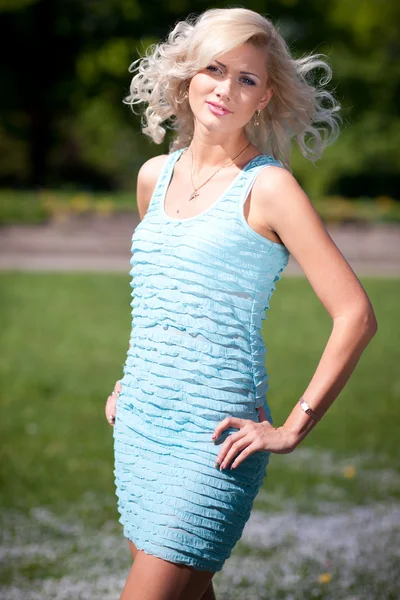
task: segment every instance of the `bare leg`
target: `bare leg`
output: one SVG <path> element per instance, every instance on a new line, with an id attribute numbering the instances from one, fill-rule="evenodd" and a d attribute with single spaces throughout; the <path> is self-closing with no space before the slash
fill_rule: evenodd
<path id="1" fill-rule="evenodd" d="M 216 598 L 213 586 L 212 581 L 211 581 L 208 586 L 206 590 L 201 598 L 201 600 L 216 600 Z"/>
<path id="2" fill-rule="evenodd" d="M 173 563 L 148 554 L 141 550 L 136 550 L 134 563 L 130 571 L 123 591 L 120 600 L 204 600 L 208 600 L 208 596 L 203 596 L 210 585 L 214 572 L 200 571 L 185 565 Z M 131 550 L 135 547 L 130 544 Z"/>

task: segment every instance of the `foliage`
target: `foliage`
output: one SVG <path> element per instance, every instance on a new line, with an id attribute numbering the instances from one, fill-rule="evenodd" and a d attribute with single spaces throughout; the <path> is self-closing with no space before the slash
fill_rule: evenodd
<path id="1" fill-rule="evenodd" d="M 135 194 L 128 191 L 95 193 L 85 190 L 75 190 L 71 187 L 62 191 L 47 189 L 19 192 L 9 189 L 0 190 L 0 225 L 10 225 L 42 223 L 52 221 L 64 221 L 69 218 L 78 215 L 97 215 L 105 218 L 121 212 L 132 212 L 137 213 L 137 204 Z M 388 196 L 381 196 L 374 198 L 363 197 L 351 199 L 340 196 L 329 196 L 327 197 L 317 197 L 313 202 L 322 219 L 327 223 L 376 223 L 387 222 L 400 223 L 400 204 Z"/>
<path id="2" fill-rule="evenodd" d="M 138 168 L 149 157 L 167 150 L 170 137 L 160 146 L 152 144 L 140 134 L 140 120 L 121 102 L 128 90 L 130 78 L 128 67 L 149 44 L 166 35 L 176 21 L 209 7 L 205 0 L 168 2 L 135 0 L 0 0 L 1 52 L 3 59 L 0 81 L 3 93 L 0 99 L 0 150 L 5 155 L 0 164 L 0 182 L 4 185 L 56 186 L 68 182 L 94 189 L 133 189 Z M 312 0 L 249 0 L 246 6 L 269 16 L 277 25 L 297 57 L 310 52 L 322 52 L 328 55 L 333 71 L 332 87 L 343 107 L 344 125 L 340 138 L 315 165 L 305 160 L 295 148 L 293 155 L 294 173 L 311 197 L 335 194 L 351 197 L 384 195 L 399 199 L 400 167 L 397 150 L 400 144 L 400 119 L 397 102 L 400 73 L 398 23 L 400 19 L 400 4 L 391 0 L 353 0 L 327 0 L 323 3 Z M 213 6 L 233 6 L 230 2 L 221 1 Z M 53 63 L 48 59 L 50 55 L 57 57 Z"/>

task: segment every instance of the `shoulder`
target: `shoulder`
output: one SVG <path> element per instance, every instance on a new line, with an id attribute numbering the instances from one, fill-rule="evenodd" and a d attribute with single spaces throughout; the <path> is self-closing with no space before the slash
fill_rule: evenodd
<path id="1" fill-rule="evenodd" d="M 156 183 L 159 175 L 167 159 L 171 155 L 163 154 L 153 157 L 145 162 L 140 168 L 137 181 L 141 186 L 146 187 L 151 186 Z"/>
<path id="2" fill-rule="evenodd" d="M 263 168 L 258 174 L 255 180 L 252 192 L 252 196 L 256 204 L 263 207 L 264 214 L 267 215 L 273 229 L 274 227 L 274 220 L 284 218 L 289 212 L 298 211 L 301 207 L 307 205 L 311 210 L 313 206 L 310 200 L 294 176 L 287 168 L 272 164 L 267 168 Z"/>
<path id="3" fill-rule="evenodd" d="M 166 161 L 170 155 L 166 154 L 158 155 L 146 161 L 140 168 L 137 178 L 137 188 L 136 192 L 137 198 L 137 204 L 140 217 L 143 219 L 144 215 L 147 211 L 153 192 L 162 169 Z"/>
<path id="4" fill-rule="evenodd" d="M 262 168 L 257 177 L 254 184 L 254 191 L 264 194 L 270 191 L 285 191 L 285 188 L 290 187 L 300 187 L 297 181 L 290 171 L 286 168 L 273 163 L 270 164 L 266 163 L 265 166 L 267 168 Z"/>

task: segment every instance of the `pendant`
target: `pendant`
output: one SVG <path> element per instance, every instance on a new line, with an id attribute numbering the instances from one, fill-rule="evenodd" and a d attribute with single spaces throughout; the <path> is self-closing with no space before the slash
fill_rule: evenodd
<path id="1" fill-rule="evenodd" d="M 197 190 L 194 190 L 194 191 L 191 195 L 188 200 L 190 201 L 194 199 L 198 196 L 199 196 L 199 192 L 198 194 Z"/>

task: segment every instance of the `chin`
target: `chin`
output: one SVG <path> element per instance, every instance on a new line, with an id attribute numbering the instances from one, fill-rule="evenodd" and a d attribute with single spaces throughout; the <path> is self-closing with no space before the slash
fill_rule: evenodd
<path id="1" fill-rule="evenodd" d="M 205 125 L 203 124 L 204 129 L 205 129 L 211 134 L 215 134 L 224 135 L 228 136 L 232 134 L 233 129 L 225 126 L 218 125 Z"/>
<path id="2" fill-rule="evenodd" d="M 197 116 L 197 121 L 200 125 L 209 130 L 213 132 L 230 133 L 236 128 L 231 120 L 225 120 L 227 117 L 220 119 L 211 115 L 211 119 L 208 114 L 206 117 L 198 118 Z"/>

